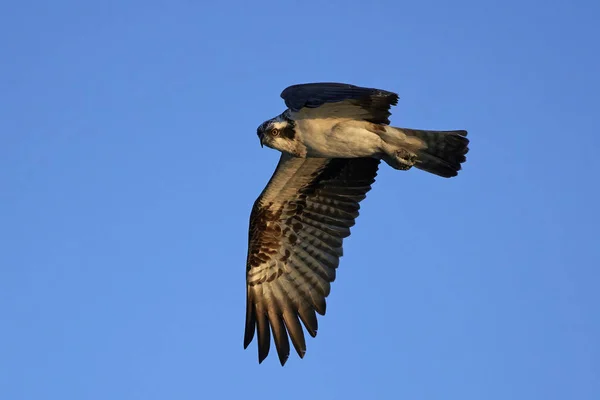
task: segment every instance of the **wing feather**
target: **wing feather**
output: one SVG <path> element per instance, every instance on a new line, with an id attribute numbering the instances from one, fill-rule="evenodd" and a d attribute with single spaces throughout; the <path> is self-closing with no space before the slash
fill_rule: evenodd
<path id="1" fill-rule="evenodd" d="M 269 308 L 268 317 L 271 327 L 277 352 L 281 363 L 284 365 L 289 356 L 290 350 L 288 335 L 284 325 L 283 314 L 284 306 L 286 299 L 282 292 L 282 290 L 278 281 L 274 281 L 269 284 L 270 289 L 273 293 L 273 302 Z"/>
<path id="2" fill-rule="evenodd" d="M 293 119 L 310 118 L 323 118 L 328 116 L 332 117 L 362 119 L 375 123 L 389 124 L 390 108 L 398 103 L 398 94 L 380 89 L 363 87 L 341 83 L 309 83 L 289 86 L 281 92 L 281 97 L 288 108 L 296 114 Z"/>
<path id="3" fill-rule="evenodd" d="M 317 334 L 318 328 L 318 322 L 315 310 L 314 308 L 308 306 L 302 305 L 298 310 L 298 314 L 306 329 L 310 336 L 314 338 Z"/>
<path id="4" fill-rule="evenodd" d="M 306 344 L 305 339 L 304 332 L 300 323 L 298 315 L 295 311 L 290 308 L 285 309 L 283 315 L 285 324 L 293 345 L 296 351 L 300 358 L 303 358 L 306 351 Z"/>
<path id="5" fill-rule="evenodd" d="M 267 311 L 265 307 L 266 304 L 256 302 L 256 322 L 258 342 L 259 364 L 268 356 L 270 349 L 270 338 L 269 321 Z"/>
<path id="6" fill-rule="evenodd" d="M 259 362 L 263 361 L 269 353 L 272 334 L 281 365 L 285 364 L 289 356 L 290 340 L 299 356 L 303 357 L 306 351 L 306 344 L 301 322 L 312 337 L 316 336 L 318 325 L 316 314 L 324 315 L 326 311 L 326 298 L 329 294 L 343 250 L 343 238 L 347 237 L 359 213 L 359 202 L 364 199 L 376 176 L 379 160 L 369 158 L 341 159 L 295 158 L 282 154 L 277 167 L 269 182 L 255 203 L 250 218 L 247 270 L 247 304 L 244 347 L 248 346 L 257 334 Z"/>

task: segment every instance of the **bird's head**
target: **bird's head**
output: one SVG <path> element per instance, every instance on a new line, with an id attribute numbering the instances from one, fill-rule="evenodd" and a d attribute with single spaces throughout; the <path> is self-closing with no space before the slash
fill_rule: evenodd
<path id="1" fill-rule="evenodd" d="M 293 153 L 296 147 L 294 139 L 295 137 L 295 125 L 293 120 L 287 118 L 282 114 L 261 124 L 256 131 L 262 147 L 265 145 L 270 148 L 286 152 Z"/>

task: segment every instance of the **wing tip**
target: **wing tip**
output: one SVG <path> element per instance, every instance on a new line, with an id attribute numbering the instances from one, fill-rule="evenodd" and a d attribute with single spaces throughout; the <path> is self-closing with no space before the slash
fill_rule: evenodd
<path id="1" fill-rule="evenodd" d="M 248 348 L 248 347 L 252 341 L 252 338 L 249 339 L 249 340 L 246 338 L 244 338 L 244 341 L 243 346 L 244 350 Z"/>
<path id="2" fill-rule="evenodd" d="M 261 354 L 259 351 L 258 359 L 258 363 L 261 364 L 265 360 L 268 355 L 268 353 L 266 354 Z"/>
<path id="3" fill-rule="evenodd" d="M 287 355 L 283 355 L 285 356 L 280 355 L 279 358 L 280 363 L 282 367 L 285 366 L 286 363 L 289 358 L 289 354 Z"/>

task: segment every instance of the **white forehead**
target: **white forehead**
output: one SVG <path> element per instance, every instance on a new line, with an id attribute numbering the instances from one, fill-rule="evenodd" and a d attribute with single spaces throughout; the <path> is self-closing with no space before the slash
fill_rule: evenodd
<path id="1" fill-rule="evenodd" d="M 283 120 L 276 120 L 272 122 L 271 126 L 272 128 L 281 129 L 285 128 L 288 124 L 287 121 Z"/>

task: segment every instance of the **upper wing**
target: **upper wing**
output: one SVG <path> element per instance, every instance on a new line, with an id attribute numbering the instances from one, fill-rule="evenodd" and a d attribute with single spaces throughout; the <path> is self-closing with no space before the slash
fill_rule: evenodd
<path id="1" fill-rule="evenodd" d="M 291 111 L 299 113 L 298 118 L 317 118 L 330 116 L 363 119 L 375 123 L 389 124 L 390 109 L 392 105 L 396 105 L 398 100 L 398 94 L 378 89 L 361 87 L 342 83 L 311 83 L 294 85 L 284 89 L 281 95 L 286 105 Z"/>
<path id="2" fill-rule="evenodd" d="M 285 365 L 290 349 L 288 334 L 299 356 L 303 357 L 306 347 L 301 320 L 310 335 L 314 337 L 317 331 L 317 320 L 315 311 L 324 316 L 326 307 L 325 299 L 330 291 L 330 283 L 334 281 L 344 238 L 350 235 L 350 229 L 359 213 L 359 202 L 365 198 L 377 173 L 379 160 L 371 158 L 344 159 L 296 158 L 282 154 L 278 165 L 266 188 L 255 203 L 250 217 L 249 244 L 247 264 L 247 303 L 244 348 L 248 346 L 257 331 L 259 362 L 263 361 L 269 353 L 271 330 L 281 364 Z"/>

